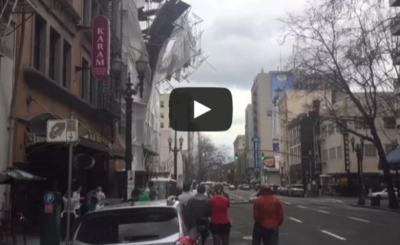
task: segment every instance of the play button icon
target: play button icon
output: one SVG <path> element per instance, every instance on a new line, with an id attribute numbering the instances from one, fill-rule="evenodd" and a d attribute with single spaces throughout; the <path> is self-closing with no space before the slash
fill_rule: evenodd
<path id="1" fill-rule="evenodd" d="M 210 111 L 211 109 L 196 101 L 194 101 L 194 119 Z"/>
<path id="2" fill-rule="evenodd" d="M 178 88 L 173 90 L 170 95 L 169 102 L 169 118 L 171 127 L 175 130 L 180 131 L 226 131 L 231 127 L 233 110 L 232 105 L 232 96 L 229 90 L 224 88 L 214 88 L 198 87 L 196 88 Z"/>

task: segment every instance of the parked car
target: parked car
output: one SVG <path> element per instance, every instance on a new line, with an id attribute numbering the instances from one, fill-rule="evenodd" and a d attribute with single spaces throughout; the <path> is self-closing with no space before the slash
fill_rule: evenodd
<path id="1" fill-rule="evenodd" d="M 377 197 L 381 199 L 388 199 L 388 193 L 386 187 L 385 189 L 379 192 L 375 192 L 371 193 L 370 197 Z M 397 195 L 397 190 L 396 188 L 394 189 L 395 195 Z"/>
<path id="2" fill-rule="evenodd" d="M 234 186 L 236 185 L 229 185 L 229 190 L 236 190 L 238 189 Z"/>
<path id="3" fill-rule="evenodd" d="M 303 185 L 297 184 L 293 184 L 295 185 L 290 185 L 288 189 L 288 194 L 289 196 L 293 196 L 304 197 L 305 196 L 304 189 Z"/>
<path id="4" fill-rule="evenodd" d="M 242 184 L 241 187 L 242 190 L 250 190 L 251 189 L 249 184 Z"/>
<path id="5" fill-rule="evenodd" d="M 125 203 L 118 205 L 104 207 L 103 209 L 84 215 L 77 227 L 73 241 L 75 245 L 114 245 L 121 244 L 160 245 L 189 244 L 201 244 L 201 238 L 195 227 L 189 227 L 184 224 L 190 224 L 189 217 L 185 214 L 183 205 L 177 201 L 169 199 L 168 201 L 137 202 L 132 205 L 131 203 Z"/>

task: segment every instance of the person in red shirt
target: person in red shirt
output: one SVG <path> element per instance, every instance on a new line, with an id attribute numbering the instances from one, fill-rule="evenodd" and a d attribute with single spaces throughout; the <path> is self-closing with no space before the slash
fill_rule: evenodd
<path id="1" fill-rule="evenodd" d="M 264 245 L 278 245 L 279 227 L 282 225 L 284 217 L 283 208 L 280 200 L 273 195 L 273 191 L 269 185 L 261 186 L 257 197 L 254 202 L 253 215 L 255 222 L 253 230 L 253 240 L 252 245 L 260 245 L 262 240 Z"/>
<path id="2" fill-rule="evenodd" d="M 211 207 L 212 209 L 212 213 L 210 225 L 210 230 L 212 234 L 213 238 L 214 245 L 229 245 L 229 237 L 231 225 L 230 220 L 228 214 L 228 209 L 230 206 L 230 199 L 224 196 L 223 185 L 217 184 L 214 188 L 214 196 L 210 200 Z"/>

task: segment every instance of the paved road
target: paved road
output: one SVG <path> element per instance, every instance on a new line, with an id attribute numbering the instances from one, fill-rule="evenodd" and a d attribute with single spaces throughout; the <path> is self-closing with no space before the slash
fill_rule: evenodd
<path id="1" fill-rule="evenodd" d="M 284 206 L 285 218 L 284 223 L 280 230 L 280 245 L 307 244 L 307 245 L 334 244 L 361 244 L 365 245 L 388 244 L 400 244 L 400 233 L 398 232 L 400 225 L 400 214 L 382 211 L 359 208 L 350 206 L 343 200 L 335 198 L 302 198 L 280 197 Z M 251 241 L 252 227 L 253 223 L 252 216 L 252 204 L 240 204 L 231 206 L 230 213 L 232 222 L 231 245 L 250 245 Z M 232 199 L 247 200 L 252 193 L 251 191 L 243 191 L 239 190 L 229 192 Z M 207 244 L 212 244 L 211 239 Z"/>

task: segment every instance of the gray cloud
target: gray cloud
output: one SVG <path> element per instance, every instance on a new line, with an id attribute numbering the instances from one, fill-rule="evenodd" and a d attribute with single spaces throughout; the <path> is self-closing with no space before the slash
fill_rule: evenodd
<path id="1" fill-rule="evenodd" d="M 246 16 L 236 16 L 224 17 L 213 22 L 210 28 L 205 31 L 202 44 L 206 54 L 210 56 L 207 61 L 211 66 L 215 67 L 216 71 L 206 63 L 201 66 L 189 79 L 199 83 L 213 83 L 219 86 L 237 86 L 243 88 L 250 88 L 256 74 L 260 72 L 262 67 L 265 71 L 276 70 L 280 60 L 280 54 L 284 59 L 291 50 L 291 46 L 287 45 L 282 46 L 278 44 L 280 24 L 277 20 L 269 18 L 262 19 L 257 23 L 252 22 L 255 16 L 248 15 Z"/>

